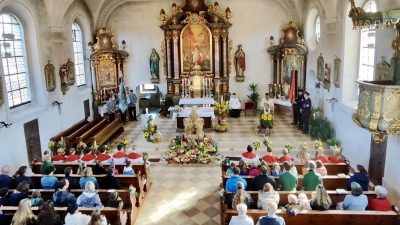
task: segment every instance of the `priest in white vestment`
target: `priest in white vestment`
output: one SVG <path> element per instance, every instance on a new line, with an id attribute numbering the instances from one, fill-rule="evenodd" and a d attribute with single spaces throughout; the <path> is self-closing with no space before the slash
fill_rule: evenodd
<path id="1" fill-rule="evenodd" d="M 241 104 L 238 98 L 237 98 L 235 93 L 233 93 L 229 101 L 229 103 L 230 113 L 231 117 L 237 118 L 241 116 L 240 115 Z"/>
<path id="2" fill-rule="evenodd" d="M 264 98 L 263 96 L 263 98 L 260 103 L 260 108 L 261 106 L 264 110 L 264 113 L 267 112 L 273 113 L 274 111 L 274 103 L 270 98 L 268 93 L 266 93 Z"/>

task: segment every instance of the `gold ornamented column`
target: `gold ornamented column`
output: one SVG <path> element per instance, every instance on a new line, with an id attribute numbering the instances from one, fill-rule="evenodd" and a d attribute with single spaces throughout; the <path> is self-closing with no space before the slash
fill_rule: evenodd
<path id="1" fill-rule="evenodd" d="M 228 31 L 226 29 L 222 29 L 221 31 L 222 41 L 223 41 L 222 46 L 223 50 L 222 48 L 223 63 L 223 67 L 222 76 L 224 77 L 228 77 L 228 71 L 227 54 L 227 41 Z"/>
<path id="2" fill-rule="evenodd" d="M 220 30 L 218 29 L 213 29 L 214 46 L 214 50 L 215 74 L 215 78 L 219 78 L 220 76 L 220 54 L 219 41 L 220 33 L 219 35 Z"/>
<path id="3" fill-rule="evenodd" d="M 167 31 L 166 42 L 166 48 L 167 54 L 166 52 L 167 58 L 167 78 L 172 78 L 171 63 L 171 44 L 170 46 L 171 42 L 171 31 Z"/>
<path id="4" fill-rule="evenodd" d="M 174 61 L 174 79 L 180 79 L 179 76 L 179 52 L 178 45 L 179 35 L 179 31 L 177 30 L 173 30 L 172 35 L 173 43 Z"/>

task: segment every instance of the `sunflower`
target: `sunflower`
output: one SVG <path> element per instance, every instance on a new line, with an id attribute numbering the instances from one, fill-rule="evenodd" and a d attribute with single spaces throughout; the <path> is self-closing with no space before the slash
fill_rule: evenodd
<path id="1" fill-rule="evenodd" d="M 268 120 L 272 120 L 272 118 L 273 120 L 272 115 L 268 115 Z"/>
<path id="2" fill-rule="evenodd" d="M 146 131 L 144 134 L 145 137 L 148 137 L 149 135 L 148 131 L 147 133 Z"/>
<path id="3" fill-rule="evenodd" d="M 263 114 L 262 117 L 263 120 L 267 120 L 267 115 L 265 114 Z"/>

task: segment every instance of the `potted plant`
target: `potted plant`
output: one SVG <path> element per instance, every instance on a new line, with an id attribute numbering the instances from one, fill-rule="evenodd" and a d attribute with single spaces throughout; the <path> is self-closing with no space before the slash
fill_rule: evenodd
<path id="1" fill-rule="evenodd" d="M 260 99 L 260 96 L 258 84 L 257 84 L 253 82 L 248 85 L 248 90 L 251 91 L 251 94 L 246 96 L 251 100 L 251 101 L 255 103 L 255 108 L 257 108 L 259 99 Z"/>
<path id="2" fill-rule="evenodd" d="M 329 138 L 328 140 L 327 138 L 327 143 L 330 147 L 331 150 L 334 150 L 335 146 L 338 146 L 339 142 L 337 139 L 333 138 Z"/>
<path id="3" fill-rule="evenodd" d="M 335 136 L 335 132 L 333 126 L 333 125 L 327 118 L 323 119 L 319 117 L 314 117 L 316 118 L 311 117 L 310 120 L 310 136 L 314 139 L 321 139 L 322 141 L 326 141 L 326 140 L 334 137 Z"/>

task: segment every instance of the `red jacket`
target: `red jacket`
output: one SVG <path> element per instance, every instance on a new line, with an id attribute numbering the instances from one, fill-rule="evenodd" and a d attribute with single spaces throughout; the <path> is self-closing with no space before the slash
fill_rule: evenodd
<path id="1" fill-rule="evenodd" d="M 332 163 L 345 163 L 345 160 L 342 158 L 341 158 L 338 160 L 337 161 L 336 156 L 331 156 L 327 158 L 329 159 L 328 160 Z"/>
<path id="2" fill-rule="evenodd" d="M 278 161 L 277 157 L 274 155 L 266 155 L 262 157 L 262 161 L 263 160 L 268 163 L 274 163 Z"/>
<path id="3" fill-rule="evenodd" d="M 101 153 L 97 156 L 96 160 L 99 161 L 103 161 L 108 160 L 112 157 L 107 154 Z"/>
<path id="4" fill-rule="evenodd" d="M 126 156 L 128 159 L 133 159 L 131 160 L 140 158 L 143 156 L 141 154 L 134 152 L 131 153 Z"/>
<path id="5" fill-rule="evenodd" d="M 126 154 L 123 152 L 118 152 L 114 154 L 113 157 L 114 158 L 118 159 L 119 158 L 126 158 Z"/>
<path id="6" fill-rule="evenodd" d="M 245 158 L 252 159 L 253 159 L 257 157 L 257 155 L 251 152 L 246 152 L 241 155 Z"/>
<path id="7" fill-rule="evenodd" d="M 279 162 L 283 162 L 282 163 L 286 161 L 292 161 L 294 160 L 290 157 L 286 155 L 282 156 L 280 159 L 279 157 Z"/>
<path id="8" fill-rule="evenodd" d="M 65 161 L 66 157 L 63 155 L 55 155 L 52 159 L 52 161 Z"/>
<path id="9" fill-rule="evenodd" d="M 68 162 L 72 162 L 76 161 L 80 159 L 80 155 L 70 155 L 66 157 L 65 161 Z"/>
<path id="10" fill-rule="evenodd" d="M 329 163 L 329 160 L 327 156 L 319 156 L 315 158 L 315 162 L 317 160 L 319 160 L 323 163 Z"/>
<path id="11" fill-rule="evenodd" d="M 382 199 L 374 198 L 376 199 L 371 199 L 369 203 L 366 208 L 368 210 L 385 211 L 392 211 L 392 206 L 388 199 Z"/>
<path id="12" fill-rule="evenodd" d="M 87 162 L 90 161 L 94 160 L 96 157 L 95 155 L 90 154 L 82 156 L 81 161 Z"/>

